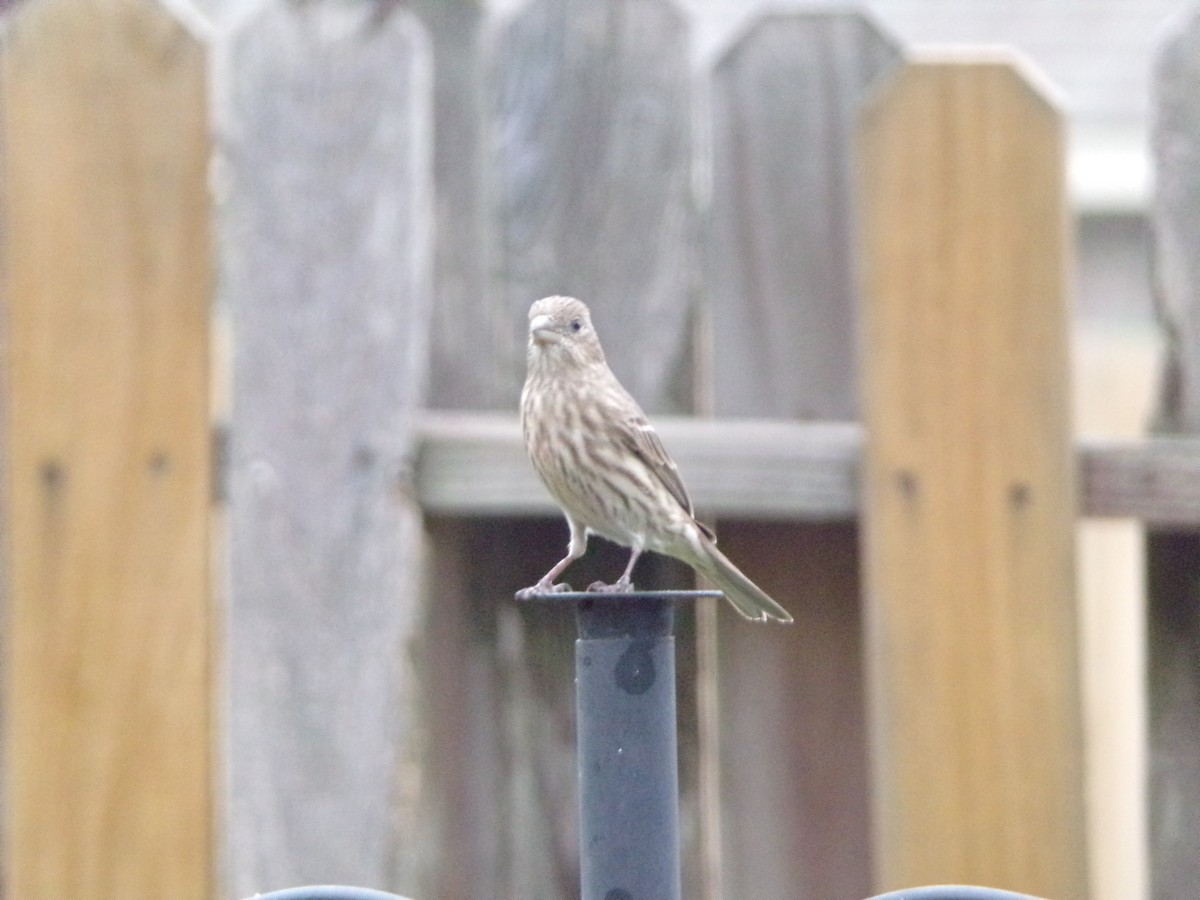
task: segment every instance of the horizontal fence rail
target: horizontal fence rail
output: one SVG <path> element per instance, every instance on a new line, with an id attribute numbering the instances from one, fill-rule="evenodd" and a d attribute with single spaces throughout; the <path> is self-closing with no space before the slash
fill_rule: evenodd
<path id="1" fill-rule="evenodd" d="M 865 432 L 858 423 L 805 423 L 776 420 L 710 419 L 658 416 L 654 425 L 681 469 L 697 507 L 715 517 L 792 518 L 803 520 L 840 520 L 856 518 L 861 506 L 860 478 Z M 416 448 L 411 476 L 418 503 L 432 513 L 467 516 L 552 514 L 558 509 L 527 462 L 518 423 L 511 415 L 426 413 L 416 425 Z M 1142 519 L 1146 524 L 1200 527 L 1200 438 L 1166 435 L 1137 440 L 1085 439 L 1076 444 L 1076 464 L 1080 487 L 1081 516 Z"/>

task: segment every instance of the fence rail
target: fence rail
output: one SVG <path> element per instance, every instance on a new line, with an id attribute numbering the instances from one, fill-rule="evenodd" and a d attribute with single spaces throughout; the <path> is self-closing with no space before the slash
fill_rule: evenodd
<path id="1" fill-rule="evenodd" d="M 858 423 L 728 419 L 658 416 L 654 424 L 683 471 L 694 501 L 711 516 L 734 518 L 786 518 L 814 521 L 852 519 L 861 510 L 861 468 L 865 432 Z M 465 516 L 553 514 L 557 508 L 527 464 L 518 422 L 509 414 L 426 413 L 417 423 L 411 482 L 421 507 L 435 514 Z M 1133 518 L 1157 526 L 1200 527 L 1200 440 L 1174 435 L 1135 440 L 1083 439 L 1076 444 L 1076 469 L 1080 486 L 1080 514 L 1100 518 Z"/>

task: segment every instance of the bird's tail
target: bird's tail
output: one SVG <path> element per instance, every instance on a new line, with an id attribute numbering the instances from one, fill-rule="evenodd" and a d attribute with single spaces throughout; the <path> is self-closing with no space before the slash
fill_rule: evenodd
<path id="1" fill-rule="evenodd" d="M 716 546 L 712 541 L 702 538 L 705 553 L 693 565 L 722 591 L 738 613 L 747 619 L 758 622 L 775 621 L 786 624 L 794 622 L 792 616 L 782 607 L 741 572 Z"/>

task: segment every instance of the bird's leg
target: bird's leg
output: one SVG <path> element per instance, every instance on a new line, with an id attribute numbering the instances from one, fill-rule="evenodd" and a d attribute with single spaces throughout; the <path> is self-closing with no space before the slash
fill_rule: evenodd
<path id="1" fill-rule="evenodd" d="M 573 562 L 585 554 L 588 538 L 586 528 L 569 518 L 570 537 L 567 555 L 553 566 L 551 570 L 534 585 L 516 592 L 517 600 L 526 600 L 543 595 L 571 591 L 571 585 L 564 583 L 555 583 L 555 579 Z"/>
<path id="2" fill-rule="evenodd" d="M 531 596 L 550 593 L 566 592 L 571 590 L 570 585 L 565 583 L 555 583 L 555 580 L 578 556 L 573 553 L 569 553 L 561 560 L 535 585 L 519 591 L 517 595 L 518 599 L 526 599 Z"/>
<path id="3" fill-rule="evenodd" d="M 629 561 L 621 577 L 614 583 L 610 585 L 602 582 L 595 582 L 588 587 L 588 592 L 627 593 L 633 591 L 633 584 L 631 578 L 632 572 L 636 563 L 642 552 L 642 548 L 634 547 L 631 551 Z"/>

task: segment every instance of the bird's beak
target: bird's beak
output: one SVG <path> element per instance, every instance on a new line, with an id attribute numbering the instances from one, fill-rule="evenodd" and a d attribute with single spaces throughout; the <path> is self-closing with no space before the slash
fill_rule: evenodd
<path id="1" fill-rule="evenodd" d="M 529 328 L 532 339 L 539 344 L 559 343 L 560 336 L 553 326 L 553 321 L 549 315 L 538 315 L 531 320 Z"/>

